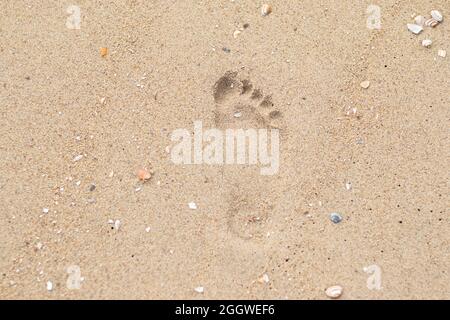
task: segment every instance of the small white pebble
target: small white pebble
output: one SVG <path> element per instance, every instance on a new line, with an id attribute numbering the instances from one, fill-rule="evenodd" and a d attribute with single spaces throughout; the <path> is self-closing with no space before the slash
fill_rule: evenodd
<path id="1" fill-rule="evenodd" d="M 351 190 L 352 188 L 352 183 L 350 182 L 346 182 L 345 186 L 347 190 Z"/>
<path id="2" fill-rule="evenodd" d="M 42 211 L 43 213 L 47 214 L 49 211 L 49 209 L 47 208 L 43 208 Z"/>
<path id="3" fill-rule="evenodd" d="M 445 58 L 447 53 L 446 52 L 446 51 L 441 49 L 439 50 L 438 51 L 438 56 L 444 58 Z"/>
<path id="4" fill-rule="evenodd" d="M 39 250 L 41 250 L 43 246 L 44 245 L 40 242 L 39 241 L 36 245 L 36 248 Z"/>
<path id="5" fill-rule="evenodd" d="M 422 39 L 422 46 L 426 47 L 427 48 L 431 47 L 432 43 L 432 40 L 428 39 L 424 39 L 423 41 Z"/>
<path id="6" fill-rule="evenodd" d="M 114 229 L 119 230 L 119 229 L 121 225 L 121 221 L 120 220 L 116 220 L 114 223 Z"/>
<path id="7" fill-rule="evenodd" d="M 365 89 L 369 88 L 370 85 L 370 81 L 366 80 L 367 81 L 362 81 L 360 84 L 361 87 Z"/>
<path id="8" fill-rule="evenodd" d="M 333 286 L 326 289 L 326 295 L 330 298 L 335 299 L 339 298 L 342 294 L 343 293 L 343 289 L 341 286 L 335 285 L 337 286 Z"/>
<path id="9" fill-rule="evenodd" d="M 197 209 L 197 206 L 195 202 L 190 202 L 188 205 L 190 209 L 195 210 Z"/>
<path id="10" fill-rule="evenodd" d="M 260 282 L 269 283 L 270 280 L 268 275 L 266 274 L 268 273 L 264 273 L 261 277 L 260 279 L 262 281 Z"/>
<path id="11" fill-rule="evenodd" d="M 196 291 L 198 293 L 203 293 L 204 291 L 204 287 L 200 286 L 195 288 L 194 287 L 194 291 Z"/>
<path id="12" fill-rule="evenodd" d="M 148 227 L 144 230 L 148 233 L 149 233 L 151 229 L 152 228 Z"/>
<path id="13" fill-rule="evenodd" d="M 53 289 L 53 283 L 51 281 L 47 281 L 46 286 L 46 287 L 48 291 L 52 291 Z"/>
<path id="14" fill-rule="evenodd" d="M 76 155 L 78 156 L 74 157 L 73 161 L 76 162 L 82 159 L 83 157 L 83 155 L 79 154 L 81 155 Z"/>

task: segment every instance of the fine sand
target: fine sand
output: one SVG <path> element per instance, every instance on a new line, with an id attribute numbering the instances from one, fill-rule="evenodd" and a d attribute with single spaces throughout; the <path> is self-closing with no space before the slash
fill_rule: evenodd
<path id="1" fill-rule="evenodd" d="M 0 5 L 0 201 L 0 299 L 327 299 L 325 289 L 336 284 L 344 289 L 341 299 L 450 299 L 449 149 L 450 57 L 437 56 L 440 49 L 450 52 L 450 4 L 449 0 L 380 0 L 381 29 L 367 28 L 369 1 L 335 0 L 270 1 L 273 11 L 265 17 L 259 12 L 263 3 L 248 0 L 196 1 L 98 0 L 46 1 L 1 0 Z M 273 175 L 260 175 L 260 165 L 178 165 L 171 162 L 172 132 L 179 127 L 194 131 L 194 121 L 202 121 L 203 128 L 279 128 L 279 171 Z M 413 22 L 412 14 L 429 15 L 434 8 L 443 13 L 444 21 L 435 28 L 426 28 L 419 36 L 409 32 L 405 24 Z M 148 181 L 140 182 L 135 172 L 143 167 L 154 173 Z M 80 24 L 77 30 L 76 11 L 66 12 L 71 4 L 80 8 Z M 333 211 L 344 218 L 337 224 L 329 219 Z M 421 45 L 422 39 L 434 40 L 430 49 Z M 243 115 L 229 115 L 238 105 Z M 367 79 L 371 84 L 366 90 L 359 84 Z"/>

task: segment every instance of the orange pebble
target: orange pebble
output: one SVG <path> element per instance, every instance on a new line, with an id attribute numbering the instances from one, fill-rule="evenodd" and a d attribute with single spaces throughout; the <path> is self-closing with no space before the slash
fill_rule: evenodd
<path id="1" fill-rule="evenodd" d="M 144 168 L 145 169 L 140 169 L 137 174 L 138 178 L 142 181 L 146 181 L 150 179 L 152 176 L 151 172 Z"/>
<path id="2" fill-rule="evenodd" d="M 108 48 L 104 47 L 100 48 L 100 53 L 102 57 L 105 57 L 108 53 Z"/>

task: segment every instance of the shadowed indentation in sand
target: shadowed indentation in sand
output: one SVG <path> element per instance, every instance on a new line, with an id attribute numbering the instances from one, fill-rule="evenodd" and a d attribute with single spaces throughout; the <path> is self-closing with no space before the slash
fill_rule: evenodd
<path id="1" fill-rule="evenodd" d="M 262 90 L 253 88 L 251 81 L 247 79 L 241 80 L 237 77 L 237 72 L 233 72 L 229 71 L 217 80 L 213 88 L 213 95 L 216 105 L 214 113 L 215 119 L 215 125 L 219 128 L 279 128 L 280 124 L 278 120 L 282 118 L 282 113 L 278 110 L 274 110 L 274 105 L 271 94 L 264 96 Z"/>

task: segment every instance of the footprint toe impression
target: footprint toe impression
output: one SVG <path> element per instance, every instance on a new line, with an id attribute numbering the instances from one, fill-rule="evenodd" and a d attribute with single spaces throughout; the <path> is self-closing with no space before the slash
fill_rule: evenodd
<path id="1" fill-rule="evenodd" d="M 279 121 L 282 117 L 282 113 L 278 110 L 274 109 L 274 105 L 271 95 L 264 95 L 262 90 L 257 88 L 253 88 L 251 81 L 246 79 L 240 80 L 237 73 L 229 71 L 217 80 L 213 88 L 213 96 L 216 104 L 215 109 L 215 123 L 217 127 L 222 128 L 279 128 Z"/>

